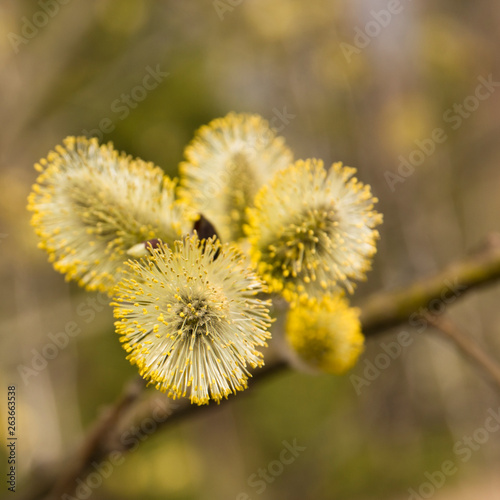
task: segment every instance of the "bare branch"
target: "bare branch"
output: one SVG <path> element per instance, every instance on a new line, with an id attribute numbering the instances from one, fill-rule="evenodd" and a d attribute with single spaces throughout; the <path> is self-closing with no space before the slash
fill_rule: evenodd
<path id="1" fill-rule="evenodd" d="M 463 332 L 447 317 L 438 317 L 428 314 L 426 318 L 438 331 L 442 333 L 444 337 L 453 342 L 465 356 L 478 366 L 485 375 L 495 384 L 497 389 L 500 389 L 500 365 L 472 338 Z"/>

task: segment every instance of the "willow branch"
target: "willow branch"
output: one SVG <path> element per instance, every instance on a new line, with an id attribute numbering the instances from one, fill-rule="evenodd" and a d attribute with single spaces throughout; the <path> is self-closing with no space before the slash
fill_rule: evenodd
<path id="1" fill-rule="evenodd" d="M 444 300 L 445 294 L 451 288 L 455 288 L 455 299 L 459 299 L 472 290 L 486 285 L 500 278 L 500 235 L 492 234 L 483 246 L 469 256 L 452 264 L 436 275 L 419 281 L 399 291 L 379 292 L 368 298 L 361 308 L 361 320 L 366 337 L 373 336 L 399 324 L 408 322 L 411 315 L 426 309 L 433 300 Z M 168 418 L 158 420 L 155 430 L 168 426 L 178 420 L 207 411 L 212 411 L 220 406 L 212 404 L 200 407 L 189 404 L 189 400 L 172 401 L 161 395 L 156 394 L 147 398 L 134 397 L 125 404 L 122 397 L 109 412 L 110 416 L 90 432 L 77 457 L 58 483 L 57 492 L 71 494 L 78 478 L 84 479 L 91 470 L 91 462 L 102 460 L 114 451 L 125 452 L 129 449 L 121 437 L 125 430 L 148 417 L 159 404 Z M 272 374 L 282 372 L 288 367 L 288 363 L 281 358 L 270 359 L 266 356 L 266 366 L 256 372 L 251 380 L 251 387 Z M 462 339 L 457 341 L 456 336 L 453 341 L 469 356 L 485 368 L 484 360 L 477 350 Z M 123 412 L 123 406 L 127 406 L 131 411 Z M 487 363 L 489 372 L 496 370 Z"/>
<path id="2" fill-rule="evenodd" d="M 421 280 L 401 290 L 392 292 L 379 292 L 367 299 L 365 303 L 361 305 L 361 321 L 363 325 L 363 331 L 366 336 L 371 336 L 408 321 L 410 317 L 421 309 L 426 309 L 433 300 L 443 300 L 450 288 L 457 290 L 455 295 L 457 299 L 474 289 L 485 286 L 500 278 L 500 234 L 494 233 L 489 236 L 483 245 L 469 256 L 450 265 L 441 272 L 432 277 Z"/>
<path id="3" fill-rule="evenodd" d="M 106 444 L 121 420 L 127 412 L 139 398 L 146 386 L 145 382 L 141 377 L 136 377 L 126 385 L 122 394 L 112 407 L 107 409 L 95 423 L 88 433 L 84 442 L 78 454 L 69 463 L 66 469 L 55 484 L 49 497 L 51 499 L 59 499 L 65 494 L 71 494 L 77 485 L 75 481 L 84 474 L 88 471 L 92 463 L 99 460 L 104 456 L 108 455 L 110 451 Z"/>

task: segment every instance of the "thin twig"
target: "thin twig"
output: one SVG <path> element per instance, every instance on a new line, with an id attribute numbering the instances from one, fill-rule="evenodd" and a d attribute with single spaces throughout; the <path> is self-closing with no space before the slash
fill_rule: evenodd
<path id="1" fill-rule="evenodd" d="M 448 318 L 444 316 L 439 317 L 429 314 L 424 315 L 428 321 L 432 325 L 448 339 L 452 341 L 460 350 L 465 356 L 473 362 L 488 376 L 491 381 L 495 383 L 497 389 L 500 389 L 500 365 L 492 358 L 488 354 L 474 339 L 463 332 Z"/>

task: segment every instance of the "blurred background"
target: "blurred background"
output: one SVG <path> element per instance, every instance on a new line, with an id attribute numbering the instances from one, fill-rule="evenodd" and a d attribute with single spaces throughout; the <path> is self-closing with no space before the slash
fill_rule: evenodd
<path id="1" fill-rule="evenodd" d="M 370 293 L 404 286 L 465 255 L 490 232 L 500 230 L 500 113 L 499 2 L 492 0 L 473 2 L 462 0 L 314 0 L 220 0 L 201 2 L 134 0 L 51 0 L 39 1 L 3 0 L 0 6 L 0 281 L 2 415 L 6 414 L 6 386 L 17 385 L 19 491 L 58 471 L 61 462 L 81 441 L 86 429 L 134 374 L 114 333 L 110 308 L 97 296 L 85 293 L 53 270 L 30 228 L 26 200 L 36 175 L 32 165 L 69 135 L 94 135 L 133 155 L 154 162 L 174 176 L 184 148 L 198 127 L 230 111 L 260 113 L 278 129 L 298 158 L 317 157 L 357 167 L 361 181 L 371 184 L 385 218 L 374 268 L 352 300 L 359 304 Z M 216 411 L 193 417 L 145 440 L 92 495 L 97 499 L 341 499 L 345 500 L 406 499 L 449 459 L 457 470 L 432 492 L 436 499 L 499 498 L 500 432 L 490 434 L 464 461 L 453 451 L 459 441 L 483 426 L 489 410 L 499 411 L 499 398 L 453 348 L 429 331 L 419 335 L 406 325 L 370 340 L 358 366 L 345 377 L 315 376 L 288 371 L 236 397 Z M 500 286 L 471 294 L 446 311 L 500 358 Z M 368 385 L 356 391 L 350 375 L 362 376 L 367 364 L 402 330 L 410 331 L 415 341 Z M 286 440 L 306 448 L 262 489 L 249 479 L 279 457 Z M 55 334 L 64 331 L 70 321 L 82 330 L 43 367 L 34 359 Z M 5 420 L 2 416 L 0 461 L 5 464 Z"/>

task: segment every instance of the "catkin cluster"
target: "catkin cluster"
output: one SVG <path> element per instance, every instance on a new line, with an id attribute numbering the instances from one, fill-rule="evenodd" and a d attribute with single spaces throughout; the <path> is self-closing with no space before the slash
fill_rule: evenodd
<path id="1" fill-rule="evenodd" d="M 321 371 L 341 373 L 352 366 L 364 347 L 357 310 L 350 307 L 344 293 L 353 293 L 355 282 L 365 278 L 375 252 L 381 215 L 375 211 L 371 189 L 356 179 L 356 171 L 337 162 L 327 169 L 320 159 L 294 160 L 291 151 L 260 116 L 231 113 L 200 128 L 186 149 L 179 180 L 169 179 L 159 167 L 116 151 L 111 144 L 99 145 L 96 139 L 68 137 L 34 167 L 41 172 L 28 199 L 33 227 L 54 268 L 89 291 L 98 290 L 109 293 L 116 320 L 115 325 L 128 358 L 144 378 L 171 397 L 187 397 L 197 405 L 219 400 L 246 388 L 251 368 L 263 366 L 262 349 L 270 338 L 272 297 L 280 296 L 290 304 L 285 323 L 288 343 L 305 362 Z"/>

